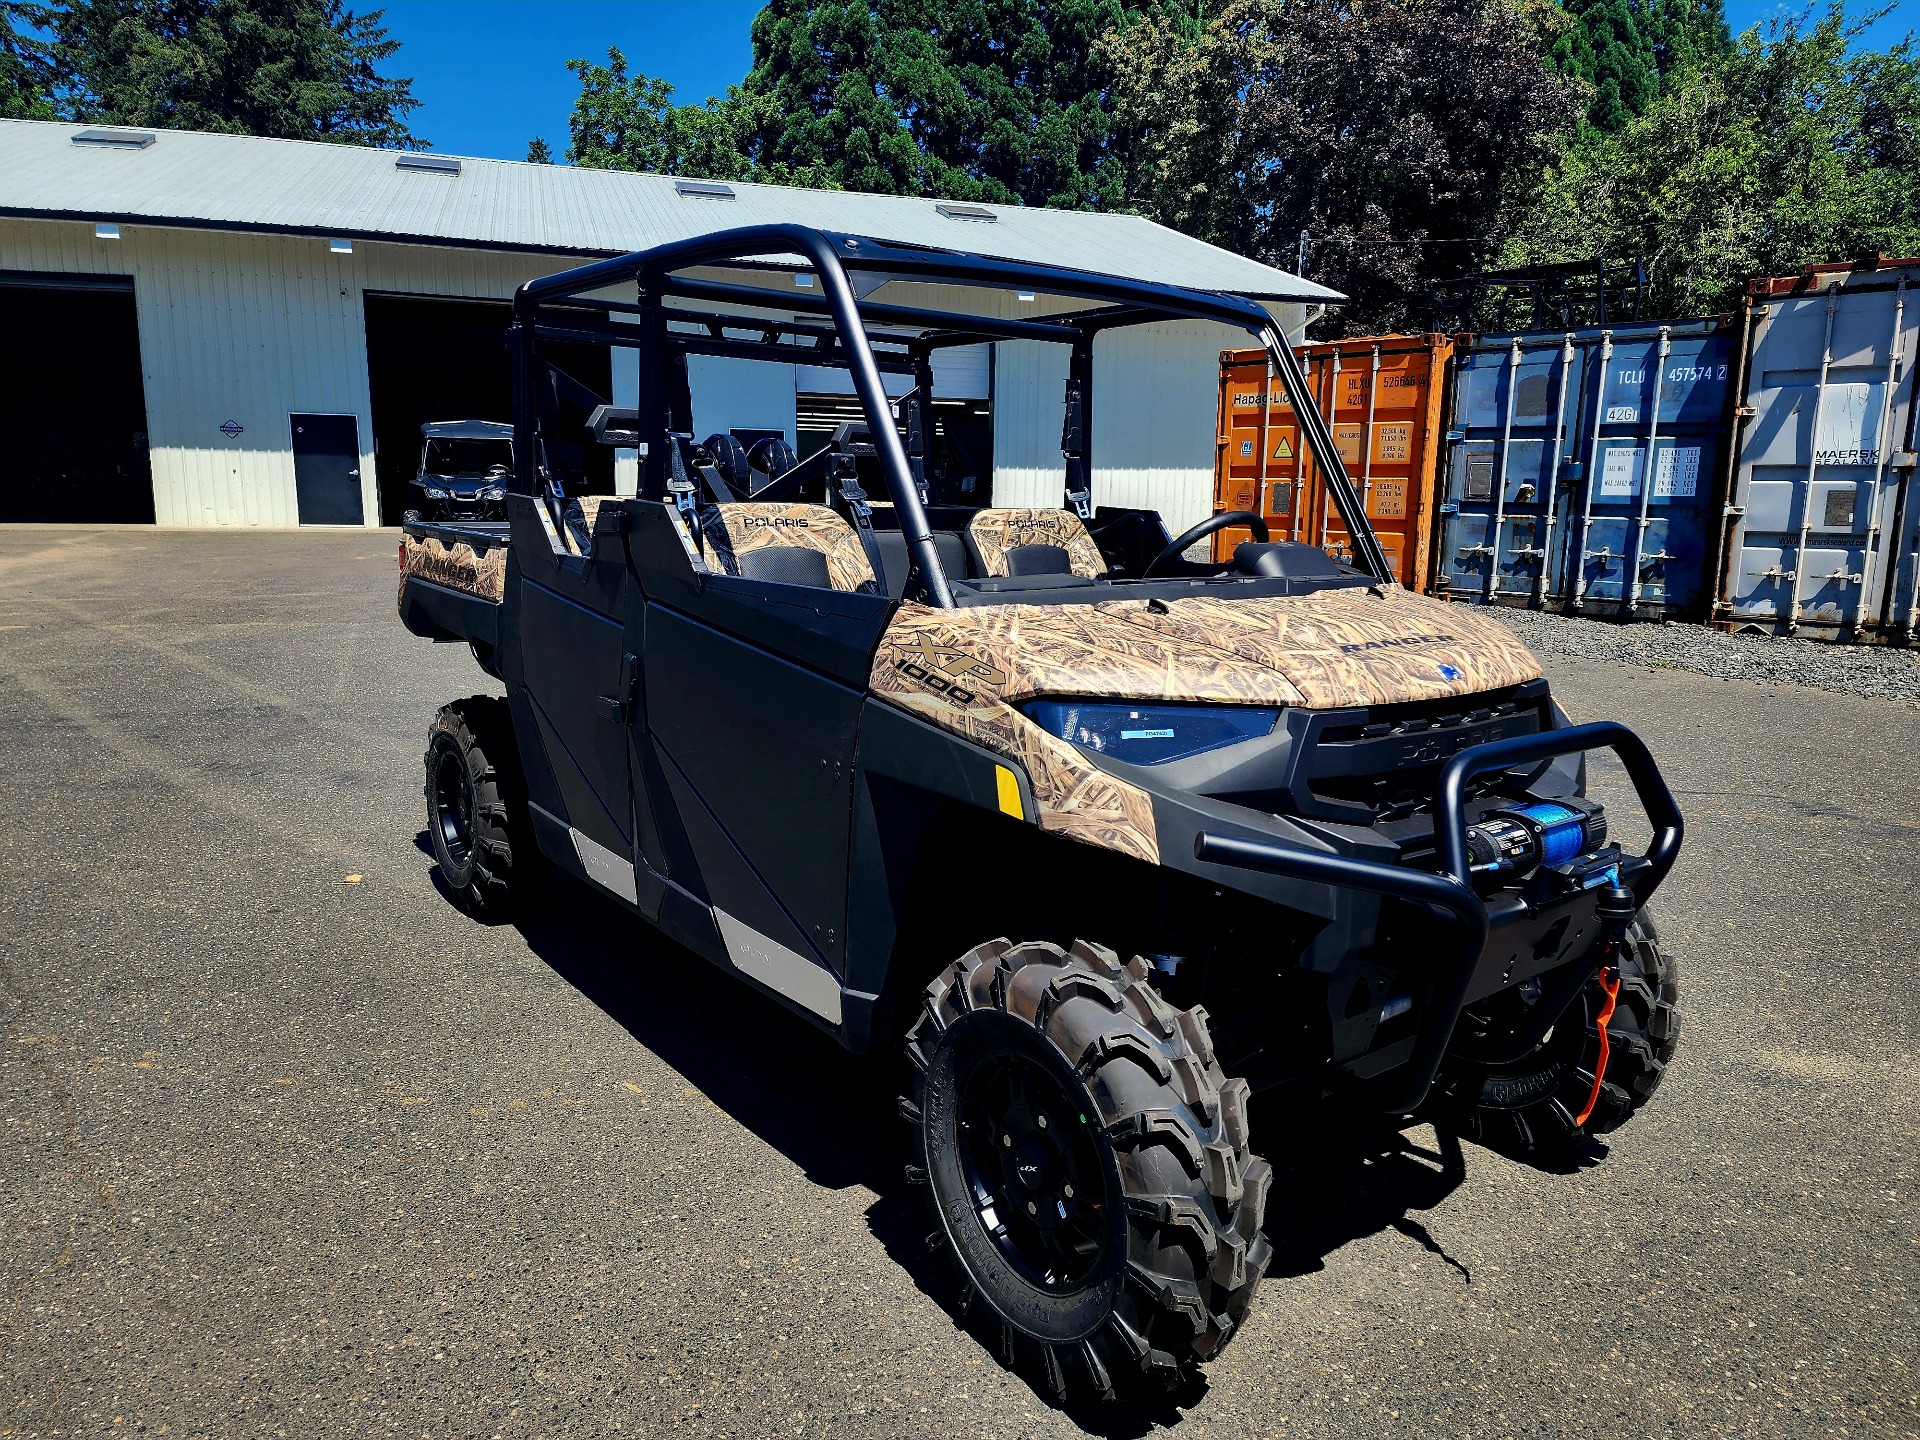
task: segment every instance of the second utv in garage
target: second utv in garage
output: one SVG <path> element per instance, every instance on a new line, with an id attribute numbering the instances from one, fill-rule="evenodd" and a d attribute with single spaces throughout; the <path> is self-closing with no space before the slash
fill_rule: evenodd
<path id="1" fill-rule="evenodd" d="M 513 426 L 499 422 L 464 420 L 431 422 L 421 426 L 422 448 L 419 469 L 410 486 L 418 495 L 418 509 L 408 512 L 407 520 L 494 519 L 504 517 L 504 502 L 512 471 Z"/>
<path id="2" fill-rule="evenodd" d="M 1432 1116 L 1523 1155 L 1550 1156 L 1621 1124 L 1650 1097 L 1675 1046 L 1675 978 L 1643 908 L 1676 859 L 1682 821 L 1645 748 L 1621 725 L 1569 725 L 1532 657 L 1498 621 L 1397 586 L 1293 358 L 1266 310 L 1250 299 L 781 225 L 729 232 L 598 263 L 523 286 L 515 302 L 515 469 L 503 523 L 410 524 L 402 550 L 401 617 L 416 635 L 466 644 L 506 693 L 446 705 L 429 731 L 425 785 L 433 850 L 447 885 L 481 917 L 508 914 L 536 866 L 556 866 L 854 1049 L 900 1046 L 913 1079 L 900 1104 L 939 1240 L 960 1268 L 960 1297 L 1001 1354 L 1050 1393 L 1106 1395 L 1176 1384 L 1241 1327 L 1269 1258 L 1271 1168 L 1249 1148 L 1248 1098 Z M 1264 344 L 1298 430 L 1343 514 L 1353 561 L 1266 537 L 1257 515 L 1225 512 L 1171 538 L 1153 512 L 1092 505 L 1092 401 L 1100 336 L 1132 326 L 1193 318 L 1240 327 Z M 1058 505 L 963 509 L 930 505 L 923 488 L 935 356 L 943 346 L 1037 341 L 1064 347 L 1063 488 Z M 803 460 L 778 436 L 753 446 L 693 433 L 689 357 L 844 368 L 866 416 Z M 1644 854 L 1621 848 L 1585 787 L 1584 751 L 1606 747 L 1622 757 L 1653 829 Z M 586 341 L 638 350 L 638 405 L 614 406 L 554 365 L 543 347 Z M 578 457 L 593 442 L 641 455 L 631 498 L 582 495 Z M 1224 564 L 1187 559 L 1216 529 L 1253 529 Z M 1045 309 L 972 302 L 995 292 L 1046 296 Z M 893 281 L 952 302 L 888 303 Z M 818 284 L 768 290 L 789 269 Z"/>

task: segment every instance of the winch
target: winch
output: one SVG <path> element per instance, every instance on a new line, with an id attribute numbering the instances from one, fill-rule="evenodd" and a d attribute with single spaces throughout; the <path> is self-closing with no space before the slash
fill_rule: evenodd
<path id="1" fill-rule="evenodd" d="M 1560 867 L 1595 853 L 1606 844 L 1608 825 L 1602 805 L 1576 796 L 1492 810 L 1466 829 L 1468 855 L 1473 878 L 1499 883 L 1540 870 Z"/>

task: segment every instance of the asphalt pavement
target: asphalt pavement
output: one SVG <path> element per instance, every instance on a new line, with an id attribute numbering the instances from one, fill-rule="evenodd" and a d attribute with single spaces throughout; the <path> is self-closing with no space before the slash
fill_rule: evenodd
<path id="1" fill-rule="evenodd" d="M 949 1320 L 924 1251 L 920 1193 L 905 1189 L 888 1073 L 861 1063 L 591 896 L 574 890 L 527 928 L 479 926 L 441 897 L 424 850 L 420 752 L 436 705 L 490 686 L 463 651 L 411 638 L 395 621 L 392 533 L 225 533 L 5 528 L 0 543 L 0 1436 L 951 1436 L 1448 1437 L 1912 1436 L 1920 1433 L 1920 1064 L 1920 708 L 1888 700 L 1548 655 L 1554 687 L 1576 719 L 1620 717 L 1646 736 L 1688 812 L 1688 845 L 1658 911 L 1683 979 L 1682 1049 L 1663 1090 L 1590 1169 L 1548 1175 L 1419 1128 L 1289 1142 L 1268 1218 L 1278 1257 L 1246 1327 L 1186 1407 L 1156 1415 L 1057 1412 Z M 1598 767 L 1602 798 L 1625 797 L 1619 773 Z"/>

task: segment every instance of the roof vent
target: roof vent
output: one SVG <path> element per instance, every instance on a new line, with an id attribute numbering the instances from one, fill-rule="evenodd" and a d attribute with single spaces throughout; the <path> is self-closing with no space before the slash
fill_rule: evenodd
<path id="1" fill-rule="evenodd" d="M 992 211 L 982 206 L 952 202 L 938 202 L 935 207 L 936 211 L 947 218 L 959 220 L 993 222 L 997 221 L 997 215 Z"/>
<path id="2" fill-rule="evenodd" d="M 698 180 L 676 179 L 674 183 L 676 192 L 684 197 L 721 200 L 731 200 L 736 198 L 735 193 L 731 186 L 724 183 Z"/>
<path id="3" fill-rule="evenodd" d="M 140 150 L 155 144 L 157 137 L 154 132 L 128 129 L 94 127 L 76 133 L 71 136 L 72 143 L 124 150 Z"/>
<path id="4" fill-rule="evenodd" d="M 462 162 L 458 159 L 413 152 L 396 155 L 395 166 L 401 170 L 458 176 L 462 169 Z"/>

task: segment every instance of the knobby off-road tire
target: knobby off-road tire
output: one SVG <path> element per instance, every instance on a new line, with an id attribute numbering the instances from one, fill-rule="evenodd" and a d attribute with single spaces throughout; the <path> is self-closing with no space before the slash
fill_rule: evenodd
<path id="1" fill-rule="evenodd" d="M 982 1335 L 1004 1365 L 1021 1372 L 1057 1402 L 1172 1392 L 1223 1346 L 1242 1321 L 1272 1252 L 1260 1229 L 1273 1172 L 1247 1149 L 1247 1083 L 1224 1076 L 1213 1054 L 1203 1009 L 1176 1010 L 1151 987 L 1143 959 L 1123 965 L 1112 951 L 1092 944 L 1011 943 L 1003 939 L 975 948 L 930 985 L 905 1047 L 914 1072 L 914 1095 L 900 1102 L 918 1151 L 909 1178 L 927 1185 L 937 1226 L 929 1244 L 945 1249 L 960 1267 L 960 1318 Z"/>
<path id="2" fill-rule="evenodd" d="M 1519 1158 L 1558 1165 L 1575 1153 L 1587 1137 L 1607 1133 L 1624 1124 L 1653 1096 L 1676 1049 L 1679 1029 L 1677 975 L 1673 961 L 1662 952 L 1652 920 L 1644 912 L 1632 923 L 1618 961 L 1619 989 L 1607 1030 L 1609 1055 L 1597 1099 L 1584 1125 L 1575 1122 L 1591 1095 L 1600 1048 L 1598 1019 L 1607 1000 L 1597 972 L 1534 1053 L 1510 1064 L 1491 1066 L 1450 1062 L 1436 1088 L 1439 1116 L 1474 1140 Z"/>
<path id="3" fill-rule="evenodd" d="M 536 878 L 538 858 L 526 814 L 510 715 L 505 699 L 477 695 L 442 707 L 431 726 L 425 757 L 428 832 L 442 878 L 465 909 L 490 923 L 504 920 L 528 899 Z"/>

